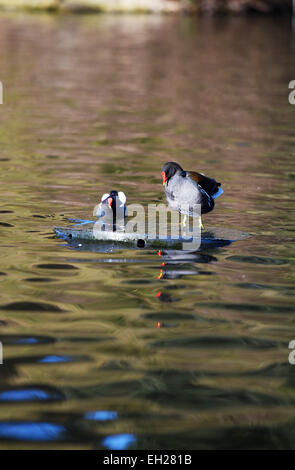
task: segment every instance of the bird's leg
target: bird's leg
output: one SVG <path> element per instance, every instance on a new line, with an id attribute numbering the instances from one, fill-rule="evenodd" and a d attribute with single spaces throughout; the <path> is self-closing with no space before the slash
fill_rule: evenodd
<path id="1" fill-rule="evenodd" d="M 205 229 L 203 224 L 201 216 L 200 217 L 200 226 L 203 231 Z"/>
<path id="2" fill-rule="evenodd" d="M 181 223 L 183 226 L 183 227 L 187 227 L 186 226 L 187 215 L 184 215 L 184 217 Z"/>

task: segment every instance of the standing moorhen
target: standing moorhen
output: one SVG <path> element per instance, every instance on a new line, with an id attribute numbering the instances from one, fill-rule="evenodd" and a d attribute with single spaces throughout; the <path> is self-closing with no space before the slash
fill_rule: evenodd
<path id="1" fill-rule="evenodd" d="M 223 193 L 220 183 L 215 180 L 204 175 L 193 171 L 184 171 L 178 163 L 174 162 L 166 162 L 162 168 L 163 185 L 165 186 L 165 194 L 167 202 L 170 208 L 179 212 L 185 215 L 184 222 L 183 222 L 185 226 L 186 215 L 193 215 L 193 206 L 197 204 L 201 204 L 201 214 L 207 213 L 213 210 L 215 204 L 214 200 Z"/>

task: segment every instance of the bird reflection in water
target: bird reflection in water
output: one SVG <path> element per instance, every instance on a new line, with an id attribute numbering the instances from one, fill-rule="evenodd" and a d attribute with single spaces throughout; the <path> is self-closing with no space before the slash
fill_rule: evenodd
<path id="1" fill-rule="evenodd" d="M 202 270 L 196 268 L 195 263 L 208 264 L 213 262 L 217 262 L 217 257 L 197 251 L 173 250 L 158 250 L 157 255 L 163 260 L 160 265 L 160 273 L 155 277 L 160 281 L 167 279 L 179 279 L 184 276 L 199 275 L 203 274 L 206 275 L 211 274 L 211 272 Z M 169 293 L 168 293 L 161 290 L 156 292 L 156 298 L 161 302 L 168 303 L 177 302 L 178 299 Z M 159 329 L 169 327 L 176 327 L 178 324 L 167 324 L 158 320 L 156 323 L 156 328 Z"/>
<path id="2" fill-rule="evenodd" d="M 162 257 L 163 261 L 161 262 L 159 275 L 156 277 L 158 280 L 167 279 L 178 279 L 184 276 L 204 274 L 209 274 L 208 272 L 198 269 L 192 264 L 199 263 L 205 264 L 213 262 L 217 262 L 217 258 L 211 255 L 198 252 L 191 252 L 180 250 L 162 250 L 157 252 L 157 255 Z M 188 266 L 189 263 L 192 266 Z"/>

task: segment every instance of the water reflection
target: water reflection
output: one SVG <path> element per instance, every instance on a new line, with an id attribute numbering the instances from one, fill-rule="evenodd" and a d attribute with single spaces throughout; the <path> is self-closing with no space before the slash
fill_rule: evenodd
<path id="1" fill-rule="evenodd" d="M 131 434 L 116 434 L 118 435 L 114 435 L 106 437 L 102 442 L 104 446 L 108 449 L 113 450 L 124 450 L 128 449 L 129 446 L 136 441 L 135 436 Z"/>
<path id="2" fill-rule="evenodd" d="M 294 307 L 294 219 L 292 210 L 294 177 L 294 109 L 287 101 L 287 86 L 295 71 L 288 20 L 265 18 L 202 19 L 149 16 L 93 16 L 0 15 L 0 56 L 1 80 L 9 85 L 7 100 L 0 113 L 1 181 L 1 279 L 0 340 L 3 344 L 4 362 L 0 367 L 1 383 L 0 430 L 1 448 L 42 448 L 50 445 L 116 449 L 149 448 L 163 449 L 234 448 L 295 448 L 291 430 L 294 424 L 294 366 L 288 363 L 289 341 L 295 338 Z M 199 252 L 107 245 L 55 237 L 53 226 L 66 227 L 70 218 L 88 221 L 99 196 L 113 187 L 126 192 L 130 203 L 164 202 L 159 170 L 168 158 L 190 168 L 217 176 L 224 184 L 225 196 L 211 215 L 204 219 L 203 244 Z M 213 241 L 211 225 L 220 233 Z M 236 231 L 255 235 L 237 237 Z"/>
<path id="3" fill-rule="evenodd" d="M 0 339 L 1 343 L 4 345 L 16 345 L 31 344 L 29 345 L 37 344 L 52 343 L 56 341 L 56 339 L 51 337 L 43 336 L 36 336 L 34 337 L 22 335 L 13 335 L 1 334 Z"/>
<path id="4" fill-rule="evenodd" d="M 8 390 L 4 390 L 0 391 L 0 402 L 14 402 L 37 401 L 63 401 L 66 397 L 59 391 L 51 387 L 46 387 L 42 386 L 36 387 L 37 386 L 33 387 L 20 388 L 15 388 Z"/>
<path id="5" fill-rule="evenodd" d="M 10 422 L 0 422 L 0 439 L 9 440 L 28 441 L 32 441 L 43 442 L 64 440 L 66 436 L 66 429 L 62 426 L 54 423 L 38 422 Z"/>
<path id="6" fill-rule="evenodd" d="M 69 362 L 73 360 L 73 358 L 68 356 L 61 356 L 53 355 L 50 355 L 43 357 L 37 361 L 40 363 L 60 363 Z"/>
<path id="7" fill-rule="evenodd" d="M 86 413 L 85 412 L 84 418 L 88 420 L 101 421 L 106 421 L 113 420 L 118 418 L 118 416 L 117 412 L 113 411 L 99 410 L 101 411 L 90 411 Z"/>
<path id="8" fill-rule="evenodd" d="M 161 250 L 156 254 L 161 257 L 163 261 L 161 263 L 159 269 L 160 270 L 157 279 L 179 279 L 184 276 L 201 275 L 210 275 L 214 273 L 211 271 L 209 272 L 199 269 L 198 265 L 199 263 L 206 264 L 213 262 L 217 262 L 217 258 L 209 254 L 202 253 L 198 251 L 196 252 L 192 252 L 181 250 Z"/>

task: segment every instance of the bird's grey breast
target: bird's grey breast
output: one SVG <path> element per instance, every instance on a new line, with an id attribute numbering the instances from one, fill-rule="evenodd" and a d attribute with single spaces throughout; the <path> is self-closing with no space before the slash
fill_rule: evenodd
<path id="1" fill-rule="evenodd" d="M 176 174 L 171 178 L 166 186 L 165 190 L 165 194 L 167 202 L 171 209 L 183 212 L 187 212 L 189 207 L 191 207 L 196 204 L 201 204 L 202 195 L 200 191 L 201 189 L 198 184 L 193 181 L 189 177 Z"/>

